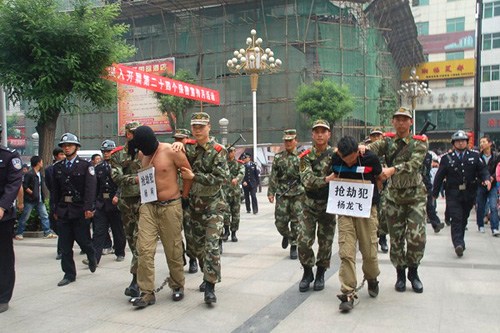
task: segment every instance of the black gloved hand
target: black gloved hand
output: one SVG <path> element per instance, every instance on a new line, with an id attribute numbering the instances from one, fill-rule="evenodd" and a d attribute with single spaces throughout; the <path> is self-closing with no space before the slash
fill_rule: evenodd
<path id="1" fill-rule="evenodd" d="M 189 207 L 189 198 L 186 198 L 182 197 L 181 200 L 182 204 L 182 208 L 184 209 L 188 209 Z"/>

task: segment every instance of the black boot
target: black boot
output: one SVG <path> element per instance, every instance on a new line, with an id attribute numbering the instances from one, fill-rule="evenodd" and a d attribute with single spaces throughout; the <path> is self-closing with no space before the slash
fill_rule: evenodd
<path id="1" fill-rule="evenodd" d="M 378 296 L 379 290 L 379 283 L 377 279 L 376 278 L 374 279 L 369 279 L 367 280 L 368 286 L 368 290 L 369 296 L 374 298 Z"/>
<path id="2" fill-rule="evenodd" d="M 137 275 L 135 274 L 133 274 L 133 278 L 129 286 L 125 290 L 125 295 L 131 297 L 138 297 L 140 296 L 140 292 L 139 287 L 137 283 Z"/>
<path id="3" fill-rule="evenodd" d="M 397 280 L 395 286 L 396 291 L 400 292 L 404 292 L 406 289 L 406 285 L 405 268 L 397 268 Z"/>
<path id="4" fill-rule="evenodd" d="M 408 279 L 411 283 L 413 291 L 417 293 L 422 293 L 423 291 L 423 285 L 419 278 L 418 273 L 418 266 L 414 267 L 409 267 L 408 274 Z"/>
<path id="5" fill-rule="evenodd" d="M 224 233 L 221 237 L 221 238 L 223 241 L 227 241 L 230 233 L 229 227 L 228 225 L 224 225 Z"/>
<path id="6" fill-rule="evenodd" d="M 312 267 L 307 266 L 303 266 L 304 270 L 303 276 L 299 284 L 299 291 L 302 292 L 306 292 L 308 289 L 309 291 L 310 284 L 314 279 L 313 270 L 312 272 Z"/>
<path id="7" fill-rule="evenodd" d="M 216 303 L 217 301 L 216 294 L 215 296 L 214 289 L 215 285 L 213 283 L 207 282 L 206 281 L 206 286 L 205 290 L 204 299 L 205 303 L 208 304 Z"/>
<path id="8" fill-rule="evenodd" d="M 223 252 L 223 242 L 221 238 L 219 238 L 219 247 L 220 253 L 222 256 Z"/>
<path id="9" fill-rule="evenodd" d="M 294 260 L 298 258 L 297 247 L 297 245 L 291 245 L 290 250 L 290 259 Z"/>
<path id="10" fill-rule="evenodd" d="M 315 291 L 319 291 L 324 289 L 324 274 L 327 268 L 319 266 L 317 268 L 316 276 L 314 282 L 313 288 Z"/>
<path id="11" fill-rule="evenodd" d="M 236 235 L 236 231 L 232 231 L 231 234 L 231 241 L 234 242 L 238 242 L 238 239 Z"/>
<path id="12" fill-rule="evenodd" d="M 189 268 L 188 273 L 192 274 L 197 272 L 198 270 L 197 260 L 195 258 L 191 258 L 189 261 Z"/>
<path id="13" fill-rule="evenodd" d="M 383 253 L 387 253 L 388 252 L 388 248 L 386 235 L 380 235 L 379 239 L 379 243 L 381 250 Z"/>

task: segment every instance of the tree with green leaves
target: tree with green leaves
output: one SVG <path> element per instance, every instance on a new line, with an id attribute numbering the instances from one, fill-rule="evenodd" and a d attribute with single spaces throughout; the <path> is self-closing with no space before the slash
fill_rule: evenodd
<path id="1" fill-rule="evenodd" d="M 380 125 L 384 127 L 391 126 L 392 116 L 398 107 L 399 105 L 398 98 L 395 91 L 389 85 L 388 81 L 383 81 L 378 91 L 379 93 L 379 105 L 377 111 L 379 115 L 380 119 Z"/>
<path id="2" fill-rule="evenodd" d="M 96 7 L 88 0 L 75 0 L 73 11 L 60 12 L 57 0 L 0 0 L 0 82 L 14 102 L 22 100 L 29 102 L 28 117 L 36 121 L 36 127 L 40 140 L 40 154 L 45 162 L 50 162 L 54 143 L 57 120 L 61 113 L 73 113 L 79 111 L 77 101 L 95 107 L 110 105 L 117 100 L 115 84 L 104 79 L 106 68 L 112 64 L 126 59 L 133 55 L 135 51 L 132 47 L 126 44 L 123 35 L 129 29 L 126 25 L 114 23 L 119 14 L 119 4 Z"/>
<path id="3" fill-rule="evenodd" d="M 194 107 L 195 101 L 193 100 L 155 92 L 155 96 L 158 102 L 160 112 L 165 115 L 168 119 L 173 131 L 177 128 L 188 128 L 189 126 L 186 117 L 188 109 Z M 190 72 L 186 70 L 179 70 L 174 76 L 164 73 L 161 75 L 176 80 L 191 84 L 195 83 L 194 79 Z"/>
<path id="4" fill-rule="evenodd" d="M 320 81 L 315 81 L 308 85 L 301 85 L 298 90 L 296 101 L 297 110 L 302 113 L 306 114 L 310 118 L 311 124 L 314 120 L 321 119 L 328 121 L 332 125 L 354 110 L 354 101 L 352 96 L 346 86 L 341 86 L 330 80 L 322 80 Z"/>

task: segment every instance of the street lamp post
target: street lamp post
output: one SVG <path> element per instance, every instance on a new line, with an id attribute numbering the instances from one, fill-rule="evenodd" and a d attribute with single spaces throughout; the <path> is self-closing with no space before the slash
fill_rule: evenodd
<path id="1" fill-rule="evenodd" d="M 221 141 L 222 145 L 227 146 L 227 142 L 228 126 L 229 123 L 228 119 L 224 118 L 221 118 L 219 121 L 220 131 L 221 137 Z"/>
<path id="2" fill-rule="evenodd" d="M 35 132 L 31 135 L 33 142 L 33 155 L 38 155 L 39 145 L 39 134 L 36 132 Z"/>
<path id="3" fill-rule="evenodd" d="M 274 58 L 274 53 L 270 48 L 262 49 L 261 45 L 263 41 L 261 38 L 256 38 L 256 29 L 251 29 L 251 37 L 247 37 L 246 41 L 247 49 L 234 50 L 233 55 L 235 56 L 227 61 L 227 67 L 232 72 L 242 74 L 250 74 L 250 78 L 252 94 L 253 114 L 252 112 L 253 126 L 253 146 L 254 162 L 257 157 L 257 107 L 256 96 L 259 74 L 278 72 L 282 64 L 282 60 Z"/>
<path id="4" fill-rule="evenodd" d="M 416 104 L 417 98 L 423 97 L 431 94 L 432 90 L 429 88 L 425 82 L 419 82 L 419 77 L 416 73 L 416 68 L 412 67 L 410 74 L 409 81 L 405 83 L 401 84 L 400 88 L 397 92 L 401 97 L 406 98 L 410 100 L 414 122 L 413 128 L 414 134 L 416 131 L 415 127 L 416 123 L 415 114 Z"/>

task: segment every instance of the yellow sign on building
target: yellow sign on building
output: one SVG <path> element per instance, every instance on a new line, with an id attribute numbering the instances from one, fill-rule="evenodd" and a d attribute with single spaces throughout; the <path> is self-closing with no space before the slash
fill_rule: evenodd
<path id="1" fill-rule="evenodd" d="M 421 64 L 416 67 L 416 74 L 419 78 L 420 81 L 431 80 L 438 80 L 471 77 L 475 76 L 476 68 L 476 64 L 475 59 L 465 59 L 451 60 L 436 62 L 429 62 Z M 402 71 L 402 81 L 408 81 L 410 74 L 410 68 L 404 68 Z"/>

